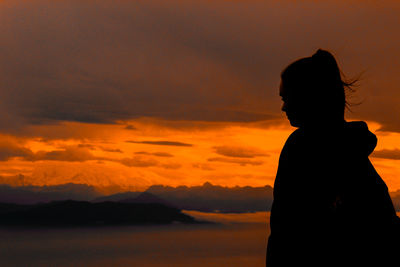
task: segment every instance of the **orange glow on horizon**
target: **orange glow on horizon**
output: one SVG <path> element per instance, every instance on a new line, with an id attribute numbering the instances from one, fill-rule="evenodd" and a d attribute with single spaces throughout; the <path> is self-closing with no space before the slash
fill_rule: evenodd
<path id="1" fill-rule="evenodd" d="M 206 182 L 230 187 L 237 186 L 258 186 L 273 185 L 280 151 L 286 139 L 294 129 L 285 124 L 274 124 L 266 126 L 261 123 L 209 123 L 201 122 L 195 127 L 196 123 L 192 122 L 192 128 L 188 127 L 188 122 L 171 122 L 142 119 L 116 124 L 107 124 L 63 123 L 56 126 L 36 126 L 35 131 L 46 137 L 18 137 L 2 136 L 9 146 L 10 155 L 18 155 L 4 160 L 0 166 L 0 175 L 3 183 L 15 185 L 51 185 L 67 183 L 82 183 L 113 191 L 135 190 L 144 189 L 154 184 L 160 184 L 174 186 L 185 185 L 189 186 L 200 185 Z M 397 160 L 371 157 L 372 161 L 391 191 L 400 189 L 397 175 L 400 171 Z M 370 121 L 369 126 L 370 130 L 376 133 L 379 141 L 376 150 L 394 149 L 400 138 L 400 134 L 379 132 L 379 124 Z M 65 138 L 65 132 L 69 133 L 70 138 Z"/>

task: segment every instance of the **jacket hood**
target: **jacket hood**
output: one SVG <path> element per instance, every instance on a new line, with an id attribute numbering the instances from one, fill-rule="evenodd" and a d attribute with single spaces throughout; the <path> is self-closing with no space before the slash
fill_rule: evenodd
<path id="1" fill-rule="evenodd" d="M 344 137 L 349 149 L 357 153 L 369 155 L 373 152 L 377 144 L 377 140 L 376 135 L 369 131 L 368 127 L 366 123 L 362 121 L 355 121 L 351 122 L 345 122 L 345 135 Z"/>

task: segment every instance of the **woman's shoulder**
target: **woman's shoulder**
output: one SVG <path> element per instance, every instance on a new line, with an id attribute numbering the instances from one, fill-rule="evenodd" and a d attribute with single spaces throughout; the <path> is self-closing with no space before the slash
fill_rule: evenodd
<path id="1" fill-rule="evenodd" d="M 303 142 L 304 140 L 304 131 L 300 128 L 298 128 L 290 134 L 285 143 L 285 146 L 293 146 Z"/>
<path id="2" fill-rule="evenodd" d="M 303 144 L 305 144 L 305 139 L 304 132 L 299 128 L 298 128 L 290 134 L 285 143 L 282 149 L 281 154 L 281 158 L 287 158 L 289 154 L 293 156 L 298 153 L 295 151 L 299 151 L 304 150 L 300 148 L 302 148 Z"/>

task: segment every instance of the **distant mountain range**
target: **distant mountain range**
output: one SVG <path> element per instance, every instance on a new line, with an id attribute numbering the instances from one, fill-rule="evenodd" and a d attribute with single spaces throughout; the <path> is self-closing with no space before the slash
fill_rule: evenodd
<path id="1" fill-rule="evenodd" d="M 187 187 L 185 186 L 173 187 L 157 185 L 149 187 L 146 192 L 150 193 L 168 202 L 181 209 L 209 212 L 238 213 L 270 210 L 272 204 L 273 196 L 272 194 L 273 190 L 271 186 L 259 187 L 252 187 L 248 186 L 244 187 L 232 187 L 232 188 L 213 185 L 210 183 L 206 183 L 201 186 Z"/>
<path id="2" fill-rule="evenodd" d="M 0 185 L 0 203 L 30 204 L 43 203 L 54 201 L 68 200 L 89 201 L 93 203 L 108 202 L 113 202 L 137 204 L 156 203 L 179 209 L 194 210 L 206 212 L 237 213 L 263 211 L 270 211 L 273 199 L 273 190 L 272 186 L 256 187 L 247 186 L 243 187 L 226 187 L 214 185 L 208 182 L 200 186 L 192 186 L 194 187 L 182 186 L 174 187 L 159 185 L 150 186 L 145 192 L 126 192 L 105 196 L 99 193 L 95 187 L 81 184 L 68 184 L 62 185 L 41 187 L 36 186 L 13 187 L 6 185 Z M 396 210 L 400 211 L 400 190 L 390 193 Z"/>
<path id="3" fill-rule="evenodd" d="M 95 199 L 94 202 L 103 201 L 114 201 L 136 203 L 160 203 L 178 208 L 178 209 L 193 210 L 208 212 L 237 213 L 261 211 L 266 211 L 270 210 L 272 203 L 272 187 L 268 186 L 262 187 L 225 187 L 213 185 L 207 182 L 200 186 L 195 186 L 191 187 L 183 186 L 174 187 L 159 185 L 150 186 L 145 192 L 130 192 L 120 193 Z"/>

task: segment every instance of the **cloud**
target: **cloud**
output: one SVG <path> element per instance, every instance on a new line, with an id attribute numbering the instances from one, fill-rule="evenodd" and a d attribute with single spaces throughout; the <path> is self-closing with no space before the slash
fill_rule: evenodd
<path id="1" fill-rule="evenodd" d="M 374 151 L 372 155 L 370 156 L 377 158 L 381 158 L 395 160 L 400 160 L 400 149 L 395 149 L 391 150 L 387 149 L 383 149 L 383 150 Z"/>
<path id="2" fill-rule="evenodd" d="M 123 129 L 130 130 L 137 130 L 137 128 L 135 126 L 131 125 L 125 125 L 127 126 Z"/>
<path id="3" fill-rule="evenodd" d="M 192 29 L 187 29 L 180 24 L 187 22 L 190 27 L 194 26 L 192 21 L 163 9 L 154 10 L 154 6 L 163 6 L 164 4 L 154 0 L 144 3 L 113 2 L 102 0 L 95 4 L 85 1 L 76 1 L 66 6 L 49 1 L 39 1 L 34 5 L 27 3 L 16 3 L 8 6 L 0 5 L 0 13 L 5 22 L 0 29 L 4 33 L 0 40 L 9 53 L 1 57 L 1 62 L 8 62 L 1 74 L 3 89 L 7 89 L 2 96 L 7 110 L 13 110 L 21 123 L 48 124 L 63 120 L 96 123 L 113 123 L 118 120 L 130 119 L 145 116 L 176 120 L 251 121 L 270 118 L 272 114 L 262 111 L 253 111 L 231 105 L 241 98 L 237 93 L 245 88 L 232 80 L 225 83 L 229 70 L 222 68 L 219 61 L 207 56 L 201 57 L 201 47 L 192 47 L 200 36 L 192 36 Z M 220 72 L 222 78 L 210 77 L 210 73 L 203 71 L 204 67 Z M 165 35 L 165 31 L 175 27 L 186 40 L 178 40 L 175 31 Z M 172 2 L 168 5 L 180 8 L 178 2 Z M 50 12 L 42 13 L 43 7 Z M 113 9 L 105 7 L 112 3 Z M 8 8 L 12 8 L 13 12 L 7 12 Z M 189 44 L 188 49 L 181 49 Z M 154 27 L 155 23 L 161 27 Z"/>
<path id="4" fill-rule="evenodd" d="M 18 158 L 22 160 L 34 162 L 39 161 L 56 161 L 79 162 L 83 162 L 91 160 L 95 160 L 100 163 L 107 161 L 117 162 L 129 167 L 145 167 L 158 166 L 167 169 L 179 169 L 182 165 L 178 163 L 169 162 L 160 164 L 159 161 L 152 158 L 148 158 L 139 156 L 135 156 L 131 158 L 114 159 L 114 158 L 99 157 L 94 155 L 89 151 L 93 149 L 92 145 L 81 144 L 74 146 L 65 146 L 61 149 L 47 151 L 41 150 L 34 152 L 30 149 L 19 144 L 14 140 L 9 140 L 5 139 L 0 141 L 0 161 L 6 161 L 14 158 Z M 149 155 L 159 157 L 173 157 L 173 155 L 165 152 L 154 152 L 152 153 L 148 152 L 141 151 L 134 153 L 138 155 Z M 105 151 L 123 153 L 118 149 L 108 149 L 100 146 L 99 148 Z"/>
<path id="5" fill-rule="evenodd" d="M 42 150 L 35 152 L 28 148 L 13 142 L 9 141 L 0 141 L 0 161 L 6 161 L 13 158 L 19 158 L 23 160 L 35 162 L 34 161 L 46 160 L 57 161 L 77 161 L 81 162 L 89 160 L 104 159 L 99 157 L 94 156 L 87 148 L 83 148 L 78 146 L 67 146 L 62 149 L 57 150 L 45 151 Z"/>
<path id="6" fill-rule="evenodd" d="M 383 1 L 373 4 L 355 1 L 350 5 L 343 1 L 300 2 L 295 4 L 291 1 L 236 1 L 228 5 L 225 1 L 166 1 L 150 0 L 145 2 L 100 0 L 95 2 L 86 0 L 64 2 L 45 0 L 27 1 L 0 2 L 1 30 L 0 42 L 4 51 L 0 56 L 0 130 L 20 134 L 26 125 L 46 125 L 64 121 L 74 121 L 94 123 L 111 123 L 143 117 L 153 117 L 171 120 L 222 121 L 248 122 L 279 118 L 281 104 L 277 91 L 280 71 L 293 60 L 313 53 L 319 47 L 330 49 L 336 53 L 345 73 L 352 75 L 368 69 L 368 77 L 359 93 L 366 99 L 363 105 L 355 108 L 357 117 L 380 122 L 385 130 L 400 131 L 400 122 L 396 117 L 400 95 L 397 86 L 400 82 L 397 63 L 400 59 L 398 48 L 398 3 L 394 1 Z"/>
<path id="7" fill-rule="evenodd" d="M 215 168 L 213 168 L 210 164 L 204 163 L 195 163 L 191 165 L 195 168 L 198 168 L 202 170 L 211 171 L 215 170 Z"/>
<path id="8" fill-rule="evenodd" d="M 174 170 L 178 169 L 182 167 L 182 165 L 178 163 L 164 163 L 166 164 L 161 164 L 160 166 L 166 169 L 170 169 Z"/>
<path id="9" fill-rule="evenodd" d="M 124 152 L 120 149 L 107 148 L 105 147 L 99 146 L 99 147 L 102 151 L 109 152 L 118 153 L 122 153 Z"/>
<path id="10" fill-rule="evenodd" d="M 269 155 L 256 148 L 248 147 L 244 147 L 224 146 L 216 146 L 212 148 L 214 148 L 216 153 L 224 156 L 240 158 L 252 158 L 260 156 L 267 156 Z"/>
<path id="11" fill-rule="evenodd" d="M 83 162 L 83 161 L 103 159 L 104 158 L 96 157 L 91 154 L 89 150 L 82 148 L 72 146 L 68 146 L 63 149 L 59 150 L 47 151 L 39 151 L 31 155 L 32 156 L 25 157 L 26 160 L 36 161 L 41 160 L 47 160 L 68 161 L 72 162 L 76 161 Z"/>
<path id="12" fill-rule="evenodd" d="M 194 145 L 190 144 L 181 142 L 171 141 L 134 141 L 128 140 L 127 143 L 147 144 L 152 145 L 172 146 L 181 146 L 190 147 Z"/>
<path id="13" fill-rule="evenodd" d="M 263 163 L 262 161 L 258 161 L 245 159 L 239 159 L 227 158 L 219 157 L 215 157 L 213 158 L 208 158 L 207 160 L 211 162 L 218 162 L 231 163 L 238 164 L 242 166 L 251 165 L 255 166 L 260 165 L 264 164 Z"/>
<path id="14" fill-rule="evenodd" d="M 91 144 L 78 144 L 78 147 L 83 148 L 89 148 L 91 150 L 95 150 L 95 146 Z"/>
<path id="15" fill-rule="evenodd" d="M 160 163 L 159 162 L 153 159 L 147 159 L 140 157 L 136 156 L 132 158 L 124 158 L 120 160 L 115 160 L 118 162 L 119 162 L 124 165 L 130 167 L 149 167 L 156 166 Z"/>
<path id="16" fill-rule="evenodd" d="M 160 157 L 173 157 L 173 155 L 169 153 L 163 152 L 151 152 L 153 153 L 142 151 L 137 151 L 139 152 L 135 152 L 135 154 L 142 155 L 150 155 Z"/>
<path id="17" fill-rule="evenodd" d="M 0 161 L 6 161 L 12 158 L 19 157 L 25 158 L 29 158 L 33 156 L 33 152 L 29 149 L 15 143 L 14 143 L 7 141 L 3 141 L 3 139 L 0 143 Z"/>
<path id="18" fill-rule="evenodd" d="M 78 147 L 81 148 L 87 148 L 91 150 L 96 150 L 96 148 L 97 148 L 103 151 L 108 152 L 122 153 L 124 152 L 120 149 L 110 148 L 102 146 L 98 146 L 91 144 L 85 144 L 81 143 L 83 144 L 78 144 Z"/>

